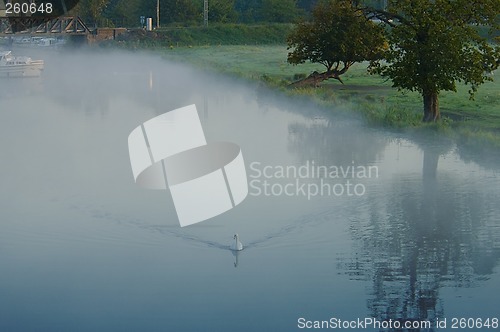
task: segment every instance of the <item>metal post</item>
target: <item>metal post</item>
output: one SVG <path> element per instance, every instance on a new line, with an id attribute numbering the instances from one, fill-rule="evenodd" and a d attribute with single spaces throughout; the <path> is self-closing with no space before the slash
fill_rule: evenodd
<path id="1" fill-rule="evenodd" d="M 207 27 L 208 25 L 208 13 L 209 9 L 208 4 L 208 0 L 204 0 L 204 26 Z"/>
<path id="2" fill-rule="evenodd" d="M 160 0 L 157 0 L 157 6 L 156 11 L 157 17 L 156 28 L 158 29 L 160 26 Z"/>

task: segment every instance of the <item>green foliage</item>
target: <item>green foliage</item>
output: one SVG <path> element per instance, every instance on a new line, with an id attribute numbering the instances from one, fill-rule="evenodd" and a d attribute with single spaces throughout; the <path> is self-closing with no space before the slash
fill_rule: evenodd
<path id="1" fill-rule="evenodd" d="M 288 49 L 293 49 L 288 55 L 288 62 L 292 64 L 299 64 L 309 61 L 313 63 L 319 63 L 325 66 L 328 72 L 335 70 L 341 75 L 354 63 L 369 60 L 375 60 L 381 57 L 384 45 L 383 29 L 364 17 L 363 13 L 348 0 L 328 0 L 320 2 L 314 9 L 312 22 L 300 22 L 288 38 Z"/>
<path id="2" fill-rule="evenodd" d="M 261 21 L 261 11 L 260 9 L 262 4 L 262 0 L 235 0 L 235 9 L 238 13 L 239 21 L 243 23 L 253 23 Z"/>
<path id="3" fill-rule="evenodd" d="M 315 6 L 317 2 L 317 0 L 298 0 L 297 3 L 297 5 L 298 7 L 306 12 L 312 12 L 312 10 Z"/>
<path id="4" fill-rule="evenodd" d="M 389 106 L 376 106 L 372 103 L 368 104 L 363 104 L 361 107 L 362 112 L 364 112 L 370 122 L 390 127 L 400 128 L 409 127 L 415 127 L 421 125 L 421 117 L 417 113 L 412 110 L 407 109 L 400 106 L 393 105 Z"/>
<path id="5" fill-rule="evenodd" d="M 246 23 L 265 22 L 288 23 L 293 22 L 300 15 L 300 10 L 298 9 L 296 0 L 235 0 L 235 7 L 234 7 L 238 14 L 239 22 Z"/>
<path id="6" fill-rule="evenodd" d="M 320 0 L 209 0 L 209 23 L 249 23 L 264 22 L 291 23 L 302 17 L 310 17 L 312 9 Z M 100 26 L 105 22 L 109 25 L 120 27 L 138 27 L 140 23 L 139 16 L 156 18 L 156 0 L 80 0 L 79 4 L 70 14 L 82 16 L 85 21 L 92 24 L 96 23 Z M 203 21 L 203 0 L 160 0 L 160 15 L 161 25 L 169 25 L 175 23 L 185 26 L 190 25 L 201 25 Z M 358 3 L 380 8 L 384 0 L 365 0 Z"/>
<path id="7" fill-rule="evenodd" d="M 141 7 L 141 0 L 130 0 L 126 1 L 116 0 L 111 0 L 104 15 L 108 18 L 112 19 L 115 26 L 124 27 L 137 27 L 140 25 Z"/>
<path id="8" fill-rule="evenodd" d="M 200 10 L 197 7 L 195 2 L 191 0 L 170 0 L 166 1 L 160 1 L 160 14 L 161 22 L 169 23 L 176 22 L 201 22 L 202 14 Z"/>
<path id="9" fill-rule="evenodd" d="M 296 0 L 262 0 L 261 12 L 263 21 L 280 23 L 293 22 L 298 16 L 298 10 Z"/>
<path id="10" fill-rule="evenodd" d="M 78 4 L 71 12 L 72 14 L 77 15 L 83 18 L 87 22 L 93 24 L 97 24 L 103 17 L 102 13 L 104 12 L 111 1 L 109 0 L 81 0 Z"/>
<path id="11" fill-rule="evenodd" d="M 97 22 L 110 21 L 116 26 L 137 27 L 140 25 L 140 16 L 151 17 L 156 21 L 157 0 L 151 0 L 145 1 L 141 0 L 80 0 L 80 3 L 72 13 L 80 16 L 93 23 Z M 201 25 L 203 21 L 203 0 L 160 0 L 160 25 L 176 23 L 181 23 L 184 25 Z M 237 14 L 234 8 L 234 0 L 209 0 L 209 20 L 212 22 L 235 22 L 237 18 Z"/>
<path id="12" fill-rule="evenodd" d="M 437 94 L 441 91 L 456 91 L 456 82 L 463 82 L 471 86 L 470 93 L 474 93 L 478 86 L 492 79 L 487 73 L 496 69 L 500 62 L 500 48 L 492 46 L 486 39 L 481 37 L 476 26 L 480 25 L 489 26 L 492 31 L 499 28 L 494 19 L 500 14 L 500 0 L 451 0 L 390 0 L 387 11 L 379 10 L 374 11 L 376 16 L 388 22 L 392 27 L 387 32 L 390 46 L 385 55 L 385 63 L 372 63 L 372 71 L 380 74 L 391 79 L 394 87 L 418 92 L 422 94 L 431 93 Z"/>
<path id="13" fill-rule="evenodd" d="M 292 28 L 289 24 L 248 25 L 242 24 L 210 24 L 207 28 L 200 26 L 185 28 L 170 27 L 162 28 L 153 32 L 147 32 L 141 29 L 131 31 L 129 34 L 118 36 L 119 45 L 125 47 L 167 47 L 213 45 L 274 44 L 285 44 L 285 37 Z"/>
<path id="14" fill-rule="evenodd" d="M 209 22 L 214 23 L 232 23 L 236 22 L 238 14 L 234 8 L 235 4 L 235 0 L 209 0 Z"/>

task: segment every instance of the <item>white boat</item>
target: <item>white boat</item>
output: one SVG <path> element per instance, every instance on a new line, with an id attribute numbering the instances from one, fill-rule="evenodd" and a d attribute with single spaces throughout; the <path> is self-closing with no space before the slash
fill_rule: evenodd
<path id="1" fill-rule="evenodd" d="M 0 77 L 36 77 L 40 76 L 44 68 L 44 60 L 33 60 L 29 57 L 23 56 L 13 56 L 10 51 L 0 51 Z"/>

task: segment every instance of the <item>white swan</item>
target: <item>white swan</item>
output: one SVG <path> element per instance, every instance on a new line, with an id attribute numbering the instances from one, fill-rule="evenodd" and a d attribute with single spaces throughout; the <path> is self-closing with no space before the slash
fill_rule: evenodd
<path id="1" fill-rule="evenodd" d="M 239 251 L 243 250 L 243 246 L 239 239 L 239 238 L 238 234 L 235 234 L 233 238 L 235 241 L 231 244 L 230 249 L 234 251 Z"/>

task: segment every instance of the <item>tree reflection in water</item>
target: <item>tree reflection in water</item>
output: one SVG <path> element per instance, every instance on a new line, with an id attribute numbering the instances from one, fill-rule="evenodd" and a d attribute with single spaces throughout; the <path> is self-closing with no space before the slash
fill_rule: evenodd
<path id="1" fill-rule="evenodd" d="M 340 261 L 340 265 L 350 276 L 372 281 L 372 288 L 368 306 L 374 317 L 381 319 L 433 319 L 444 316 L 443 303 L 439 296 L 439 289 L 444 286 L 459 287 L 471 287 L 492 273 L 500 258 L 499 234 L 495 230 L 492 211 L 495 210 L 492 194 L 482 186 L 455 175 L 447 173 L 440 177 L 436 177 L 439 151 L 431 147 L 423 147 L 424 153 L 423 177 L 421 179 L 400 177 L 393 180 L 388 190 L 382 194 L 370 196 L 366 218 L 353 218 L 351 228 L 353 236 L 359 245 L 354 258 Z"/>
<path id="2" fill-rule="evenodd" d="M 499 196 L 497 188 L 483 177 L 466 178 L 467 171 L 438 171 L 439 158 L 452 148 L 452 143 L 434 144 L 435 140 L 413 137 L 412 141 L 423 151 L 421 175 L 400 173 L 384 181 L 375 192 L 367 195 L 366 204 L 357 208 L 351 219 L 350 230 L 355 244 L 350 253 L 338 259 L 338 268 L 343 271 L 353 280 L 368 281 L 371 285 L 367 291 L 367 305 L 372 316 L 380 320 L 391 319 L 412 320 L 434 320 L 445 316 L 444 300 L 440 296 L 440 288 L 445 287 L 466 288 L 476 286 L 492 274 L 500 259 L 500 230 L 495 219 L 500 213 L 497 203 Z M 373 163 L 385 146 L 385 141 L 368 130 L 355 132 L 350 129 L 333 128 L 328 122 L 321 124 L 313 124 L 309 127 L 296 124 L 290 126 L 290 150 L 305 160 L 316 160 L 325 165 L 348 163 L 355 157 L 361 163 Z"/>

